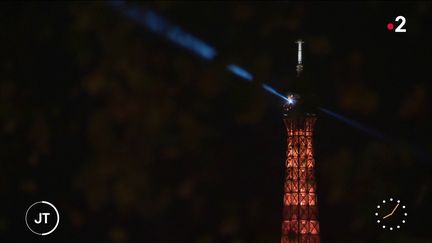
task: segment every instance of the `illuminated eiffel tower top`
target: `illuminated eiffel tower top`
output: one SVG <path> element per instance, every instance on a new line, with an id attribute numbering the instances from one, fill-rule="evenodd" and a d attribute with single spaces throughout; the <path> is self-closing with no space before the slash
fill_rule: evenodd
<path id="1" fill-rule="evenodd" d="M 286 153 L 284 190 L 283 209 L 282 232 L 281 243 L 320 243 L 317 199 L 315 175 L 315 160 L 313 154 L 313 129 L 316 119 L 316 115 L 306 112 L 299 95 L 291 94 L 287 96 L 287 101 L 284 106 L 284 121 L 287 133 L 287 149 Z M 302 70 L 302 45 L 303 41 L 298 40 L 298 55 L 297 76 Z"/>

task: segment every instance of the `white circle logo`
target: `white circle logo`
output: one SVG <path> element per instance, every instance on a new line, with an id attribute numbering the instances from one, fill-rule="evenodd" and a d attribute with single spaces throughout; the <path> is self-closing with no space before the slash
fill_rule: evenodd
<path id="1" fill-rule="evenodd" d="M 48 235 L 55 231 L 59 223 L 60 218 L 58 211 L 54 205 L 46 201 L 40 201 L 32 204 L 27 210 L 25 216 L 25 221 L 27 226 L 29 230 L 35 234 L 43 236 Z"/>

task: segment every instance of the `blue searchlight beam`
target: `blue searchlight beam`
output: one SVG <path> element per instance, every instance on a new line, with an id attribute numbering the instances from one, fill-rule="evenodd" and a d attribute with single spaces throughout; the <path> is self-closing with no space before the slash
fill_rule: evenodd
<path id="1" fill-rule="evenodd" d="M 366 126 L 358 122 L 346 117 L 329 110 L 322 107 L 318 107 L 318 109 L 330 116 L 350 126 L 362 131 L 371 136 L 377 138 L 381 140 L 389 141 L 389 140 L 385 135 L 380 132 L 376 130 Z"/>
<path id="2" fill-rule="evenodd" d="M 110 1 L 110 6 L 118 9 L 122 14 L 146 27 L 149 30 L 164 37 L 166 39 L 194 53 L 202 58 L 206 60 L 211 60 L 215 58 L 218 52 L 214 48 L 198 38 L 187 32 L 181 29 L 180 27 L 170 23 L 166 19 L 161 16 L 150 10 L 144 10 L 139 8 L 135 6 L 129 6 L 124 3 L 124 1 Z"/>
<path id="3" fill-rule="evenodd" d="M 253 75 L 249 72 L 241 67 L 235 64 L 231 64 L 227 66 L 227 69 L 234 74 L 239 77 L 244 79 L 248 81 L 252 81 L 253 79 Z"/>

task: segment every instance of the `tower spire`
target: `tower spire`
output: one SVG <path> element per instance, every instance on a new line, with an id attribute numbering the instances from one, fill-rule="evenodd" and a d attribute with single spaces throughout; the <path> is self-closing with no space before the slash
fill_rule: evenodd
<path id="1" fill-rule="evenodd" d="M 301 72 L 303 71 L 302 56 L 302 44 L 305 42 L 300 39 L 296 41 L 296 42 L 298 46 L 298 63 L 296 67 L 297 75 L 297 77 L 299 77 Z"/>

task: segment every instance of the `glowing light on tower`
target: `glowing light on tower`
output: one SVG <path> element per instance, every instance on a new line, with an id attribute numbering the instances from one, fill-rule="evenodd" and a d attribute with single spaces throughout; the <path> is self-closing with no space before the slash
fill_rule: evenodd
<path id="1" fill-rule="evenodd" d="M 295 94 L 288 94 L 285 99 L 286 103 L 285 101 L 283 108 L 284 107 L 285 112 L 291 111 L 294 107 L 296 107 L 299 97 L 300 99 L 299 95 Z"/>

